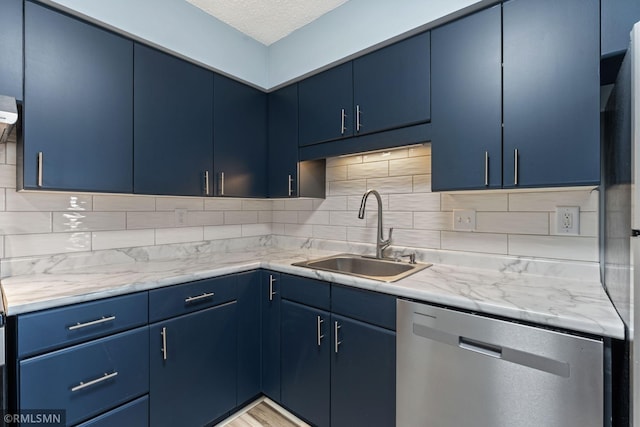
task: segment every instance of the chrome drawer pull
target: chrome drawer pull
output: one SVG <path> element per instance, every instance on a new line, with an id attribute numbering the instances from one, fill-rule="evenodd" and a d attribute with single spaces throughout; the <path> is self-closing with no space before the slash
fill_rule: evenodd
<path id="1" fill-rule="evenodd" d="M 42 188 L 43 184 L 43 152 L 38 152 L 37 155 L 37 186 Z"/>
<path id="2" fill-rule="evenodd" d="M 167 334 L 166 327 L 163 327 L 161 332 L 162 338 L 162 346 L 161 351 L 163 355 L 163 360 L 167 361 Z"/>
<path id="3" fill-rule="evenodd" d="M 210 195 L 210 187 L 209 176 L 209 172 L 208 170 L 204 172 L 205 188 L 205 195 Z"/>
<path id="4" fill-rule="evenodd" d="M 346 130 L 345 124 L 345 120 L 347 116 L 346 117 L 345 109 L 341 109 L 341 135 L 344 135 L 347 129 Z"/>
<path id="5" fill-rule="evenodd" d="M 105 373 L 102 377 L 97 378 L 88 382 L 80 382 L 78 385 L 71 388 L 71 391 L 74 392 L 81 390 L 85 388 L 99 383 L 107 380 L 113 378 L 118 375 L 118 371 L 115 371 L 109 374 Z"/>
<path id="6" fill-rule="evenodd" d="M 292 175 L 288 175 L 288 196 L 292 196 L 293 192 L 293 190 L 292 186 L 293 180 Z"/>
<path id="7" fill-rule="evenodd" d="M 334 338 L 335 350 L 334 350 L 336 354 L 339 352 L 339 346 L 342 342 L 343 341 L 339 341 L 339 336 L 338 338 L 339 330 L 341 327 L 337 321 L 333 322 L 335 323 Z"/>
<path id="8" fill-rule="evenodd" d="M 107 322 L 112 321 L 116 319 L 116 317 L 114 316 L 105 317 L 103 316 L 102 318 L 94 320 L 89 322 L 83 323 L 77 323 L 76 325 L 70 326 L 69 325 L 68 330 L 75 330 Z"/>
<path id="9" fill-rule="evenodd" d="M 270 275 L 269 278 L 269 301 L 273 301 L 273 296 L 277 294 L 278 293 L 273 290 L 273 285 L 276 280 L 273 276 L 274 275 Z"/>
<path id="10" fill-rule="evenodd" d="M 189 303 L 212 297 L 215 294 L 212 292 L 210 293 L 203 293 L 202 295 L 191 297 L 189 297 L 185 299 L 185 303 Z"/>
<path id="11" fill-rule="evenodd" d="M 324 321 L 325 320 L 321 319 L 321 316 L 317 316 L 317 345 L 320 346 L 321 346 L 321 339 L 325 337 L 324 336 L 321 332 L 321 325 Z"/>

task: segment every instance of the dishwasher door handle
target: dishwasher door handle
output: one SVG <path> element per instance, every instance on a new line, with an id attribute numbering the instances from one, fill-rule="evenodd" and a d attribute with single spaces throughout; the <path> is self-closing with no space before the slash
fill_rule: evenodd
<path id="1" fill-rule="evenodd" d="M 458 345 L 460 348 L 475 352 L 488 356 L 496 358 L 502 358 L 502 347 L 470 339 L 460 336 Z"/>

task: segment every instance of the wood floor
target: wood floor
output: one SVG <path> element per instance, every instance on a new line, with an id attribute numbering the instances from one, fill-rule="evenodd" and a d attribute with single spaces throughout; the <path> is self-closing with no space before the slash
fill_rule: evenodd
<path id="1" fill-rule="evenodd" d="M 241 411 L 219 424 L 215 427 L 307 427 L 309 426 L 272 401 L 266 398 L 262 398 L 249 405 Z"/>

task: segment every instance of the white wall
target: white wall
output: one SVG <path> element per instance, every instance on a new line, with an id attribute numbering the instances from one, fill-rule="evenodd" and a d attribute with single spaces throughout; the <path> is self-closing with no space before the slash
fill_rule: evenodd
<path id="1" fill-rule="evenodd" d="M 68 8 L 217 70 L 264 89 L 269 89 L 347 57 L 475 3 L 480 0 L 396 0 L 351 0 L 268 47 L 248 37 L 183 0 L 43 0 L 57 7 Z"/>

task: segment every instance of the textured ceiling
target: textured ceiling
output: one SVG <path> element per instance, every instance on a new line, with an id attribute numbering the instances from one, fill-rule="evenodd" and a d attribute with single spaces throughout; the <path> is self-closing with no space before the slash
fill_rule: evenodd
<path id="1" fill-rule="evenodd" d="M 348 0 L 186 0 L 200 9 L 264 44 L 268 46 L 333 9 L 345 3 Z"/>

